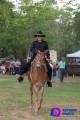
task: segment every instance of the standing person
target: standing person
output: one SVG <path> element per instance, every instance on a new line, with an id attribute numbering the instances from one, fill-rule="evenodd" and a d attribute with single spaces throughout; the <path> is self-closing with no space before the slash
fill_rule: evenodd
<path id="1" fill-rule="evenodd" d="M 36 56 L 36 54 L 35 49 L 36 49 L 40 52 L 45 52 L 43 51 L 48 50 L 48 53 L 46 55 L 49 60 L 50 58 L 49 48 L 47 42 L 42 39 L 46 36 L 40 31 L 38 31 L 37 34 L 34 35 L 35 38 L 36 36 L 36 40 L 32 42 L 31 47 L 30 45 L 30 50 L 32 54 L 32 55 L 31 59 L 27 62 L 25 66 L 22 70 L 18 79 L 19 82 L 23 81 L 24 77 L 23 79 L 23 74 L 27 72 L 31 65 L 31 63 L 34 59 Z M 45 62 L 48 69 L 48 72 L 47 73 L 50 80 L 51 80 L 52 69 L 51 68 L 47 60 L 45 58 Z M 47 81 L 47 83 L 48 87 L 52 87 L 52 85 L 51 81 Z"/>
<path id="2" fill-rule="evenodd" d="M 55 65 L 56 73 L 56 82 L 60 83 L 59 82 L 59 76 L 60 78 L 59 71 L 59 63 L 57 61 Z"/>
<path id="3" fill-rule="evenodd" d="M 51 78 L 52 79 L 54 75 L 53 70 L 54 72 L 54 64 L 52 60 L 50 59 L 49 58 L 49 63 L 52 69 L 52 73 Z"/>
<path id="4" fill-rule="evenodd" d="M 11 75 L 12 73 L 16 74 L 16 58 L 13 58 L 11 62 L 12 68 L 12 72 Z"/>
<path id="5" fill-rule="evenodd" d="M 66 67 L 65 58 L 63 56 L 62 59 L 59 63 L 60 73 L 60 82 L 64 82 L 63 81 L 65 74 L 65 65 Z"/>
<path id="6" fill-rule="evenodd" d="M 20 73 L 20 69 L 21 63 L 19 59 L 16 59 L 15 64 L 16 75 Z"/>

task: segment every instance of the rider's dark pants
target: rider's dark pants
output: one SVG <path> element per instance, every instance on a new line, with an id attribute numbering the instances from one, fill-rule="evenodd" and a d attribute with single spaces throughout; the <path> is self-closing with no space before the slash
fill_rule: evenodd
<path id="1" fill-rule="evenodd" d="M 36 55 L 33 55 L 31 59 L 25 64 L 24 69 L 23 67 L 20 73 L 20 75 L 22 75 L 27 72 L 31 65 L 31 63 L 34 59 Z M 51 80 L 52 70 L 52 69 L 47 60 L 45 60 L 46 65 L 48 69 L 48 72 L 47 73 L 50 80 Z"/>
<path id="2" fill-rule="evenodd" d="M 31 65 L 31 63 L 34 59 L 36 55 L 33 55 L 29 61 L 25 64 L 24 69 L 23 67 L 20 73 L 20 75 L 22 75 L 27 72 Z"/>

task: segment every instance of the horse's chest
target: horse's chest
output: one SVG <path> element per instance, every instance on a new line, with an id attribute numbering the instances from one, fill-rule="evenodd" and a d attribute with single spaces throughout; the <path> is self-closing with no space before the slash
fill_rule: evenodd
<path id="1" fill-rule="evenodd" d="M 35 71 L 37 72 L 33 71 L 30 73 L 31 80 L 33 84 L 40 83 L 44 83 L 46 80 L 46 74 L 42 72 L 39 72 Z"/>

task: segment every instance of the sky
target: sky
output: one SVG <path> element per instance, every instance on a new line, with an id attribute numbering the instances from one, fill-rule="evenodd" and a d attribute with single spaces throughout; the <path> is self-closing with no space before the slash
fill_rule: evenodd
<path id="1" fill-rule="evenodd" d="M 62 5 L 64 5 L 70 1 L 71 0 L 57 0 L 58 4 L 59 9 L 60 8 L 64 6 Z M 12 2 L 17 6 L 19 4 L 17 3 L 21 1 L 20 0 L 8 0 Z M 80 3 L 80 0 L 73 0 L 73 4 L 75 5 L 76 3 Z M 41 1 L 39 0 L 33 0 L 34 2 L 37 1 Z"/>
<path id="2" fill-rule="evenodd" d="M 70 1 L 71 0 L 57 0 L 59 8 L 63 7 L 63 5 L 64 5 Z M 73 5 L 76 5 L 76 3 L 80 4 L 80 0 L 73 0 Z"/>

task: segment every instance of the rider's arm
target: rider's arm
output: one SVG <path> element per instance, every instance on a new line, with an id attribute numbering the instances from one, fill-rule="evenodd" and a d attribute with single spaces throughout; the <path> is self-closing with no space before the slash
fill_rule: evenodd
<path id="1" fill-rule="evenodd" d="M 46 42 L 45 50 L 49 50 L 48 51 L 46 54 L 47 58 L 50 59 L 50 54 L 48 44 Z"/>

